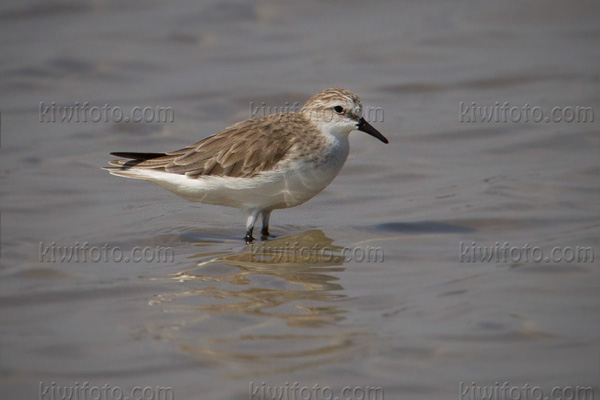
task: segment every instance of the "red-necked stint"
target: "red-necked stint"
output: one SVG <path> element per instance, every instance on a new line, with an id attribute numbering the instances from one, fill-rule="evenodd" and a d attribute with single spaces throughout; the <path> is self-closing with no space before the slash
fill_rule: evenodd
<path id="1" fill-rule="evenodd" d="M 363 118 L 361 103 L 357 95 L 345 89 L 331 88 L 322 91 L 310 98 L 299 112 L 273 114 L 236 123 L 220 132 L 180 150 L 163 153 L 116 152 L 111 154 L 128 160 L 114 160 L 109 163 L 115 167 L 105 167 L 113 175 L 150 181 L 190 201 L 233 207 L 242 210 L 247 216 L 245 240 L 250 244 L 253 240 L 253 230 L 257 217 L 262 216 L 262 238 L 268 237 L 269 218 L 272 210 L 293 207 L 305 202 L 319 193 L 336 177 L 346 160 L 349 152 L 348 136 L 351 131 L 360 130 L 386 143 L 387 139 Z"/>

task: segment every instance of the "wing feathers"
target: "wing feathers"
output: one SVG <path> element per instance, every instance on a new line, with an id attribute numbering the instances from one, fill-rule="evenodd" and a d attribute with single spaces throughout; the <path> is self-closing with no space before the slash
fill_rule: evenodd
<path id="1" fill-rule="evenodd" d="M 284 119 L 279 115 L 273 115 L 240 122 L 216 134 L 180 150 L 164 153 L 138 153 L 122 152 L 110 153 L 116 156 L 132 159 L 109 161 L 110 165 L 119 166 L 123 169 L 135 168 L 156 169 L 171 173 L 184 174 L 192 179 L 208 175 L 214 176 L 247 177 L 275 169 L 279 162 L 290 156 L 290 149 L 300 143 L 306 144 L 316 138 L 323 140 L 316 129 L 304 119 L 303 115 L 290 113 Z"/>
<path id="2" fill-rule="evenodd" d="M 138 160 L 147 160 L 156 158 L 161 157 L 165 155 L 165 153 L 148 153 L 126 152 L 111 152 L 113 153 L 109 153 L 114 156 L 119 157 Z"/>

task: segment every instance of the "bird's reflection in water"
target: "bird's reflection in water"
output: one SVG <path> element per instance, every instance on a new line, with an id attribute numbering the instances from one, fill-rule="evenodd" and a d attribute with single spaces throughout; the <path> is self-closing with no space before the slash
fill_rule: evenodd
<path id="1" fill-rule="evenodd" d="M 173 275 L 172 279 L 185 286 L 185 291 L 158 295 L 155 303 L 179 320 L 162 331 L 160 336 L 169 336 L 183 351 L 197 356 L 204 362 L 235 362 L 236 375 L 248 375 L 259 371 L 263 373 L 286 372 L 347 358 L 350 349 L 356 350 L 360 333 L 343 323 L 345 310 L 338 305 L 347 297 L 335 274 L 344 271 L 342 248 L 338 246 L 320 230 L 311 230 L 299 234 L 256 243 L 239 252 L 207 253 L 194 255 L 193 259 L 200 259 L 194 266 Z"/>

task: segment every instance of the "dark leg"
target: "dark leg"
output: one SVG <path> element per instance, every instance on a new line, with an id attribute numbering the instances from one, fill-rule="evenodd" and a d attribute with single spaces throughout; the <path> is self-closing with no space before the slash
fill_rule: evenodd
<path id="1" fill-rule="evenodd" d="M 248 244 L 252 243 L 254 239 L 252 235 L 255 222 L 257 217 L 260 212 L 260 210 L 256 210 L 252 209 L 254 210 L 249 210 L 247 216 L 246 229 L 246 233 L 245 238 L 246 244 Z"/>
<path id="2" fill-rule="evenodd" d="M 250 228 L 250 229 L 246 231 L 245 240 L 246 244 L 251 244 L 254 240 L 252 233 L 253 232 L 253 228 Z"/>
<path id="3" fill-rule="evenodd" d="M 272 210 L 267 210 L 269 211 L 263 211 L 262 214 L 262 222 L 261 239 L 264 240 L 268 238 L 269 236 L 269 226 L 268 228 L 271 211 Z"/>

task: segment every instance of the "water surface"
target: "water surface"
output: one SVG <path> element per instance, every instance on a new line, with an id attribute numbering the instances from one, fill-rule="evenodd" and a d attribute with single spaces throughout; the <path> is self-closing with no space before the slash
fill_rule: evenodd
<path id="1" fill-rule="evenodd" d="M 96 386 L 172 386 L 176 399 L 245 399 L 253 384 L 343 387 L 382 387 L 387 399 L 438 399 L 457 397 L 461 382 L 486 386 L 507 382 L 512 386 L 592 386 L 598 396 L 600 369 L 599 174 L 600 170 L 599 7 L 591 3 L 551 2 L 502 3 L 385 1 L 372 3 L 241 1 L 178 2 L 16 2 L 0 5 L 2 154 L 0 292 L 0 393 L 2 398 L 37 398 L 41 382 L 69 387 L 84 381 Z M 323 193 L 300 207 L 272 213 L 274 239 L 248 247 L 242 242 L 244 217 L 235 210 L 188 203 L 148 183 L 116 178 L 101 170 L 112 151 L 162 151 L 180 148 L 249 116 L 250 103 L 284 107 L 334 85 L 358 92 L 365 105 L 384 109 L 384 119 L 373 123 L 391 142 L 387 146 L 357 131 L 351 135 L 351 156 L 341 173 Z M 66 105 L 87 101 L 93 105 L 173 107 L 174 123 L 40 123 L 40 102 Z M 460 103 L 493 106 L 496 102 L 542 107 L 592 106 L 597 121 L 565 123 L 461 122 Z M 461 262 L 461 246 L 502 246 L 506 241 L 511 246 L 536 246 L 548 252 L 554 247 L 592 247 L 596 260 L 565 262 Z M 173 258 L 163 262 L 63 262 L 41 259 L 40 247 L 83 245 L 91 246 L 172 248 Z M 385 257 L 371 262 L 350 257 L 344 249 L 381 248 Z M 290 250 L 290 244 L 312 250 L 304 254 Z"/>

